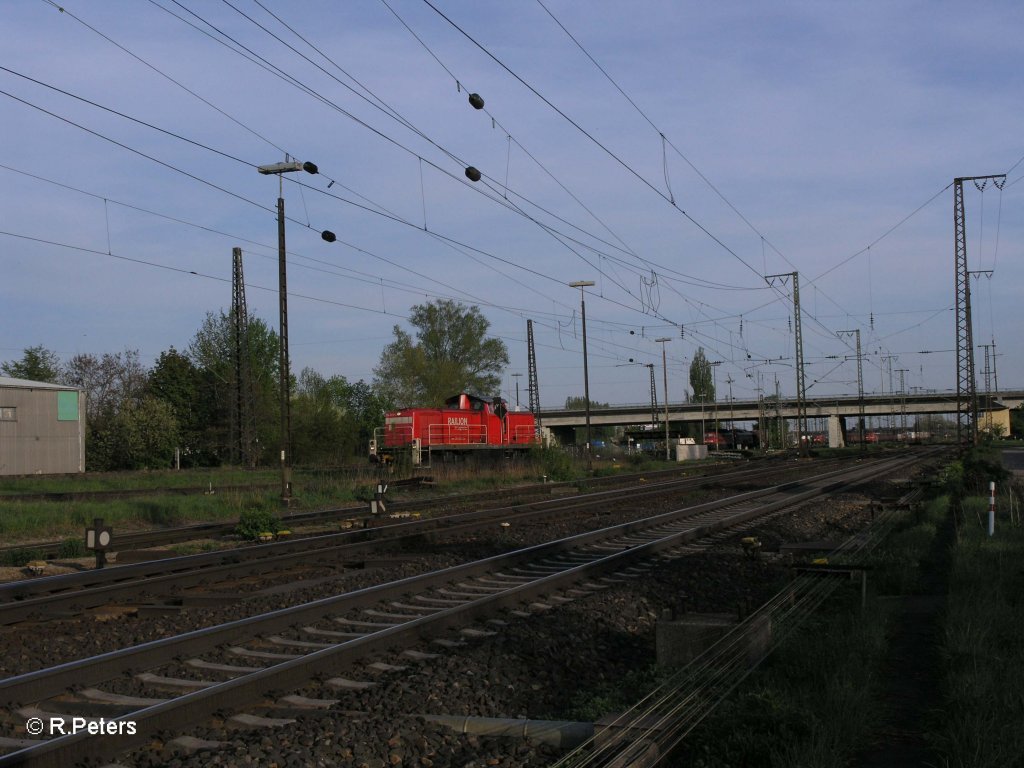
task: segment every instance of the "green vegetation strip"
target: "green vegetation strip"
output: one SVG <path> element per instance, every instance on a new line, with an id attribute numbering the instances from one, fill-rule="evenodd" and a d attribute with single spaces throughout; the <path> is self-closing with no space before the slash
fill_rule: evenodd
<path id="1" fill-rule="evenodd" d="M 941 699 L 926 704 L 923 737 L 940 768 L 994 768 L 1020 764 L 1024 749 L 1024 541 L 1024 528 L 1010 524 L 1004 508 L 991 539 L 984 527 L 988 498 L 965 499 L 961 521 L 948 563 L 931 560 L 949 514 L 949 499 L 943 496 L 901 522 L 873 558 L 868 606 L 862 615 L 854 589 L 835 595 L 797 632 L 788 639 L 688 737 L 677 759 L 695 768 L 721 768 L 738 765 L 767 768 L 858 765 L 858 756 L 872 748 L 878 753 L 878 726 L 885 733 L 881 670 L 890 650 L 889 630 L 898 617 L 896 604 L 886 597 L 934 591 L 932 564 L 949 568 L 947 606 L 940 618 L 940 663 L 934 668 Z"/>
<path id="2" fill-rule="evenodd" d="M 941 766 L 951 768 L 999 768 L 1022 764 L 1024 753 L 1024 550 L 1024 528 L 1008 523 L 1005 507 L 998 509 L 995 535 L 990 538 L 978 519 L 987 520 L 988 499 L 967 499 L 965 505 L 964 524 L 959 531 L 952 559 L 948 608 L 942 642 L 944 704 L 941 708 L 942 718 L 933 735 L 937 753 L 943 756 Z"/>

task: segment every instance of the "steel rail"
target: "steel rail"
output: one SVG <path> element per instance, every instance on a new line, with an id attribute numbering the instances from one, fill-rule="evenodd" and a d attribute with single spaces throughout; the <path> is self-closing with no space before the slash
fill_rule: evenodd
<path id="1" fill-rule="evenodd" d="M 911 459 L 903 458 L 859 467 L 852 471 L 827 473 L 806 484 L 787 483 L 767 491 L 782 498 L 753 507 L 747 503 L 768 495 L 760 490 L 699 506 L 712 516 L 701 525 L 690 519 L 685 527 L 638 544 L 623 541 L 619 551 L 584 564 L 574 565 L 462 605 L 449 608 L 285 661 L 256 672 L 123 716 L 140 726 L 135 735 L 108 740 L 89 739 L 87 734 L 63 736 L 0 758 L 0 765 L 61 765 L 87 757 L 106 757 L 144 743 L 154 731 L 196 722 L 217 711 L 243 706 L 267 691 L 291 686 L 313 674 L 346 666 L 365 653 L 408 644 L 413 637 L 427 637 L 579 580 L 621 567 L 720 529 L 741 524 L 754 518 L 878 476 L 906 465 Z M 679 511 L 563 539 L 464 565 L 355 592 L 150 643 L 0 681 L 0 706 L 15 707 L 20 700 L 38 701 L 67 691 L 69 677 L 76 687 L 94 684 L 123 672 L 167 663 L 170 657 L 198 653 L 239 638 L 263 635 L 344 609 L 349 610 L 407 594 L 413 588 L 436 586 L 561 552 L 577 550 L 586 545 L 678 521 Z M 726 505 L 735 509 L 727 514 L 719 512 Z"/>
<path id="2" fill-rule="evenodd" d="M 237 525 L 237 521 L 209 522 L 170 528 L 118 533 L 116 541 L 119 550 L 136 549 L 182 542 L 207 537 L 232 533 Z M 634 479 L 641 475 L 646 478 L 677 475 L 683 468 L 672 468 L 640 473 L 630 473 L 589 479 L 530 484 L 509 489 L 507 493 L 526 496 L 539 493 L 548 493 L 565 488 L 577 487 L 583 484 L 597 486 L 609 485 Z M 282 517 L 283 524 L 293 526 L 331 522 L 339 519 L 373 519 L 365 504 L 288 513 Z M 450 504 L 470 503 L 495 497 L 495 491 L 480 491 L 464 494 L 439 495 L 420 499 L 393 502 L 388 505 L 394 511 L 423 509 Z M 51 541 L 0 546 L 0 556 L 30 550 L 38 553 L 42 559 L 58 559 L 64 541 Z M 733 465 L 727 462 L 700 468 L 707 470 L 729 468 Z M 0 495 L 0 505 L 7 501 L 17 501 L 16 496 Z M 709 479 L 731 473 L 710 472 L 701 476 Z"/>
<path id="3" fill-rule="evenodd" d="M 455 533 L 486 525 L 494 519 L 509 516 L 518 521 L 531 518 L 541 511 L 568 512 L 606 501 L 622 498 L 636 499 L 727 482 L 734 483 L 758 479 L 778 472 L 778 468 L 758 468 L 707 477 L 678 478 L 649 484 L 641 488 L 615 489 L 460 513 L 431 518 L 378 525 L 365 529 L 301 538 L 249 547 L 188 555 L 120 566 L 0 584 L 0 624 L 17 622 L 46 611 L 100 606 L 119 596 L 132 596 L 142 590 L 151 595 L 155 588 L 180 582 L 182 587 L 205 581 L 210 577 L 247 576 L 306 559 L 315 550 L 318 558 L 356 556 L 382 548 L 399 546 L 408 538 L 439 530 Z"/>

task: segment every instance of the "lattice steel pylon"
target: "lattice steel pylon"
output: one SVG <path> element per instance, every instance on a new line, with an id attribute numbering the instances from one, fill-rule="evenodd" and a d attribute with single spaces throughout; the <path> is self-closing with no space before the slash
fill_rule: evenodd
<path id="1" fill-rule="evenodd" d="M 528 363 L 528 374 L 529 408 L 534 417 L 536 434 L 539 439 L 541 435 L 541 423 L 539 389 L 532 319 L 527 319 Z"/>
<path id="2" fill-rule="evenodd" d="M 990 178 L 1000 190 L 1006 181 L 1006 174 L 986 175 L 988 176 L 960 177 L 954 178 L 954 251 L 956 338 L 957 418 L 957 444 L 962 445 L 966 441 L 976 445 L 978 441 L 977 416 L 978 408 L 976 387 L 971 309 L 970 280 L 967 265 L 967 248 L 963 194 L 963 181 L 973 181 L 980 192 Z"/>
<path id="3" fill-rule="evenodd" d="M 250 369 L 248 319 L 241 248 L 235 247 L 232 252 L 233 260 L 231 323 L 232 335 L 232 353 L 235 377 L 234 395 L 231 412 L 231 459 L 247 466 L 254 466 L 254 424 L 252 383 Z"/>
<path id="4" fill-rule="evenodd" d="M 776 278 L 784 285 L 787 279 L 791 278 L 793 286 L 793 326 L 795 341 L 795 355 L 797 402 L 797 443 L 800 456 L 807 456 L 809 449 L 807 442 L 807 423 L 806 390 L 800 308 L 798 271 L 793 272 L 774 275 L 766 275 L 765 279 L 770 286 L 774 286 Z"/>

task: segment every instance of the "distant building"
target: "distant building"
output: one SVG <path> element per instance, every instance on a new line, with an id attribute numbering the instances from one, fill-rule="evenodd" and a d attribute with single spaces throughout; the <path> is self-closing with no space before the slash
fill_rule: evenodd
<path id="1" fill-rule="evenodd" d="M 77 473 L 85 470 L 85 392 L 75 387 L 0 377 L 0 475 Z"/>

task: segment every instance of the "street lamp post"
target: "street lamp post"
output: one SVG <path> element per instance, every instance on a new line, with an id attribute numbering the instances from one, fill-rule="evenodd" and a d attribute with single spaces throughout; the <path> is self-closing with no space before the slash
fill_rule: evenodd
<path id="1" fill-rule="evenodd" d="M 670 461 L 669 428 L 669 400 L 668 391 L 667 368 L 666 343 L 672 340 L 669 336 L 655 339 L 655 343 L 661 343 L 663 348 L 663 368 L 665 407 L 665 455 L 666 461 Z"/>
<path id="2" fill-rule="evenodd" d="M 705 410 L 704 406 L 706 395 L 705 391 L 698 394 L 695 390 L 694 395 L 700 397 L 701 407 L 701 444 L 706 446 Z"/>
<path id="3" fill-rule="evenodd" d="M 713 361 L 708 364 L 712 367 L 713 379 L 713 383 L 712 392 L 716 398 L 713 402 L 714 418 L 715 429 L 716 433 L 714 446 L 716 451 L 720 450 L 720 442 L 721 432 L 719 428 L 717 401 L 717 367 L 723 361 Z"/>
<path id="4" fill-rule="evenodd" d="M 586 462 L 588 475 L 592 470 L 591 423 L 589 388 L 588 365 L 586 323 L 584 292 L 584 287 L 591 287 L 595 285 L 595 281 L 575 281 L 567 284 L 571 287 L 580 289 L 581 299 L 581 319 L 583 344 L 585 400 L 586 440 Z"/>
<path id="5" fill-rule="evenodd" d="M 263 175 L 279 175 L 279 196 L 277 202 L 279 264 L 279 314 L 280 318 L 279 347 L 279 377 L 281 432 L 280 445 L 281 479 L 281 498 L 284 505 L 289 505 L 292 497 L 290 427 L 290 370 L 288 342 L 287 295 L 285 228 L 285 212 L 283 194 L 283 174 L 298 171 L 305 171 L 312 174 L 318 173 L 318 167 L 309 161 L 304 163 L 292 160 L 286 156 L 286 162 L 260 166 L 256 169 Z M 326 231 L 321 236 L 328 242 L 335 240 L 334 234 Z"/>
<path id="6" fill-rule="evenodd" d="M 654 363 L 643 364 L 649 369 L 650 379 L 651 403 L 651 424 L 652 432 L 656 424 L 656 420 L 657 416 L 656 412 L 657 408 L 657 403 L 655 382 Z"/>

